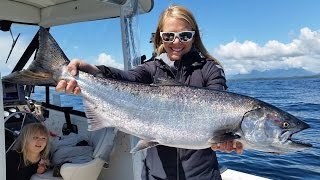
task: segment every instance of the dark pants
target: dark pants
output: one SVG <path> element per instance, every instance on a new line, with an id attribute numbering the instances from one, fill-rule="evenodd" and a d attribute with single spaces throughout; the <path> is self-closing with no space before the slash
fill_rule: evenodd
<path id="1" fill-rule="evenodd" d="M 215 152 L 210 149 L 210 148 L 202 150 L 195 150 L 179 149 L 170 147 L 162 146 L 157 146 L 147 150 L 147 156 L 145 160 L 145 166 L 142 173 L 142 180 L 221 180 L 218 162 L 216 156 Z"/>

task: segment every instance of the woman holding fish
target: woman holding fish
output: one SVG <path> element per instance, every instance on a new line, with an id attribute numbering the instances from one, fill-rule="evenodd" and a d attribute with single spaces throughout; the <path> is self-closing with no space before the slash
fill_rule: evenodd
<path id="1" fill-rule="evenodd" d="M 203 87 L 220 90 L 226 90 L 227 87 L 223 69 L 219 62 L 207 52 L 201 40 L 198 26 L 192 13 L 187 9 L 181 6 L 170 6 L 161 14 L 156 31 L 154 39 L 154 48 L 157 55 L 136 68 L 126 71 L 104 66 L 95 66 L 79 60 L 74 60 L 67 66 L 72 75 L 76 76 L 79 70 L 98 76 L 103 77 L 149 84 L 153 84 L 170 83 L 175 82 L 190 86 Z M 158 145 L 147 149 L 147 155 L 145 161 L 145 167 L 142 173 L 142 179 L 179 179 L 198 180 L 221 179 L 216 154 L 213 150 L 219 150 L 225 152 L 235 151 L 240 154 L 243 148 L 241 143 L 233 141 L 229 141 L 219 144 L 213 144 L 211 148 L 196 150 L 183 149 Z M 70 93 L 78 94 L 82 91 L 77 85 L 76 80 L 66 81 L 61 79 L 56 87 L 56 91 L 64 91 Z M 164 83 L 163 79 L 168 79 Z"/>

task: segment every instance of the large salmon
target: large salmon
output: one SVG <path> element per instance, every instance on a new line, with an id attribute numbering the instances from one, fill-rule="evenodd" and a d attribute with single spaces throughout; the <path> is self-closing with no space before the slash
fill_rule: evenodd
<path id="1" fill-rule="evenodd" d="M 291 135 L 309 127 L 309 125 L 286 112 L 269 104 L 254 98 L 234 93 L 203 88 L 193 87 L 170 83 L 142 84 L 106 78 L 100 78 L 80 71 L 77 81 L 82 93 L 90 131 L 104 127 L 114 127 L 119 130 L 138 137 L 142 139 L 132 151 L 133 152 L 160 144 L 174 147 L 190 149 L 201 149 L 210 147 L 212 143 L 218 143 L 235 139 L 243 143 L 245 149 L 253 149 L 268 152 L 282 153 L 301 150 L 312 145 L 298 142 L 292 140 Z M 43 84 L 53 84 L 62 79 L 75 78 L 67 72 L 66 67 L 69 61 L 54 39 L 45 29 L 41 28 L 39 38 L 39 48 L 36 58 L 26 70 L 13 73 L 3 78 L 2 80 L 16 83 L 36 85 Z"/>

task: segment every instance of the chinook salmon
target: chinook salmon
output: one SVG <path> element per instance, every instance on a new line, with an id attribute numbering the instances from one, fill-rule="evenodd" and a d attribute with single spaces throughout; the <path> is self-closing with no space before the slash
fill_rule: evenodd
<path id="1" fill-rule="evenodd" d="M 100 78 L 80 71 L 77 79 L 78 85 L 81 89 L 86 115 L 88 119 L 88 130 L 94 130 L 105 127 L 114 127 L 119 130 L 137 137 L 142 138 L 130 152 L 134 152 L 161 144 L 167 146 L 189 149 L 201 149 L 208 148 L 213 144 L 235 139 L 243 144 L 244 149 L 252 149 L 267 152 L 282 153 L 302 150 L 312 145 L 292 140 L 292 135 L 310 127 L 309 125 L 290 114 L 274 106 L 260 100 L 250 97 L 225 91 L 219 91 L 205 88 L 193 87 L 182 85 L 168 85 L 167 83 L 149 84 L 121 81 L 109 78 Z M 39 38 L 39 48 L 36 58 L 26 70 L 15 72 L 3 78 L 3 81 L 32 85 L 55 84 L 61 79 L 69 80 L 74 77 L 66 70 L 68 59 L 51 35 L 44 29 L 40 27 Z"/>

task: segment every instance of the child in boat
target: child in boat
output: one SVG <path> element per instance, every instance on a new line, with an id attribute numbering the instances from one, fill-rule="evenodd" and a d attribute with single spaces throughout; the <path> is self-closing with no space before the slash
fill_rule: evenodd
<path id="1" fill-rule="evenodd" d="M 45 126 L 40 123 L 32 123 L 24 126 L 17 139 L 13 149 L 8 151 L 6 155 L 6 179 L 15 180 L 29 180 L 33 174 L 38 173 L 43 173 L 46 171 L 48 163 L 49 146 L 49 131 Z"/>

